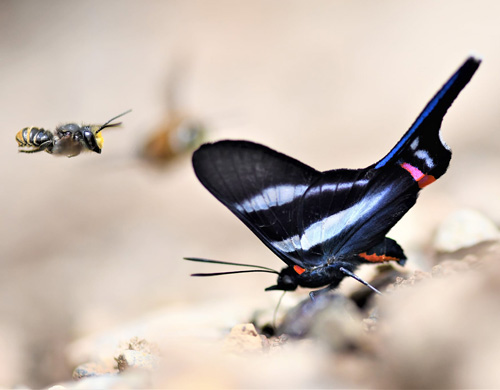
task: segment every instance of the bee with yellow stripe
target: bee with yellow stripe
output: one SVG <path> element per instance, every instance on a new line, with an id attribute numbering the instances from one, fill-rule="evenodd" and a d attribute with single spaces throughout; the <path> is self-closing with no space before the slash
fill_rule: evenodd
<path id="1" fill-rule="evenodd" d="M 19 151 L 25 153 L 34 153 L 44 151 L 50 154 L 72 157 L 79 155 L 83 151 L 92 151 L 100 154 L 103 146 L 103 138 L 101 132 L 104 128 L 120 126 L 122 122 L 114 123 L 110 123 L 118 118 L 130 112 L 131 109 L 119 115 L 114 117 L 102 125 L 79 125 L 72 123 L 58 126 L 54 133 L 50 131 L 35 127 L 28 127 L 21 130 L 16 134 L 16 140 L 18 143 Z"/>

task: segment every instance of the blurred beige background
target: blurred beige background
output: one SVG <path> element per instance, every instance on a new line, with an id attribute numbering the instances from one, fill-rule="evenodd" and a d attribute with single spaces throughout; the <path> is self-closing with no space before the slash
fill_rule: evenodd
<path id="1" fill-rule="evenodd" d="M 216 279 L 191 279 L 188 273 L 214 270 L 210 267 L 181 261 L 184 255 L 263 264 L 280 270 L 282 264 L 254 235 L 197 182 L 186 154 L 160 172 L 137 160 L 137 149 L 166 116 L 169 79 L 175 73 L 179 106 L 207 122 L 210 140 L 242 138 L 266 144 L 319 169 L 364 167 L 383 157 L 409 127 L 422 108 L 472 50 L 484 57 L 484 63 L 443 120 L 442 136 L 454 153 L 448 174 L 423 192 L 418 203 L 392 232 L 410 256 L 408 267 L 426 267 L 422 259 L 437 224 L 453 210 L 472 206 L 500 224 L 500 139 L 498 130 L 500 93 L 500 3 L 495 1 L 375 1 L 144 1 L 122 0 L 68 2 L 63 0 L 33 1 L 4 0 L 0 2 L 0 141 L 1 183 L 0 364 L 0 386 L 21 383 L 44 385 L 70 376 L 72 367 L 65 367 L 64 348 L 75 338 L 168 305 L 232 302 L 251 313 L 252 307 L 276 304 L 279 293 L 264 293 L 264 288 L 274 283 L 273 275 L 245 275 Z M 32 125 L 52 129 L 62 122 L 102 123 L 131 107 L 134 111 L 123 118 L 123 128 L 104 132 L 103 155 L 89 154 L 70 159 L 18 153 L 14 137 L 19 129 Z"/>

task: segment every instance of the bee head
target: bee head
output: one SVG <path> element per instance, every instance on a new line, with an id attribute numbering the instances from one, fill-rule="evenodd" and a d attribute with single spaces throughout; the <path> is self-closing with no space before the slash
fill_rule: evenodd
<path id="1" fill-rule="evenodd" d="M 83 126 L 81 133 L 82 140 L 87 148 L 91 151 L 95 152 L 100 154 L 102 149 L 103 143 L 103 138 L 101 134 L 96 132 L 99 126 Z"/>
<path id="2" fill-rule="evenodd" d="M 82 130 L 84 129 L 83 134 L 84 139 L 87 146 L 90 150 L 100 154 L 103 146 L 103 138 L 101 132 L 104 128 L 120 126 L 122 122 L 114 123 L 110 123 L 120 117 L 130 112 L 132 110 L 127 110 L 127 111 L 116 116 L 111 119 L 104 124 L 99 126 L 85 126 Z"/>

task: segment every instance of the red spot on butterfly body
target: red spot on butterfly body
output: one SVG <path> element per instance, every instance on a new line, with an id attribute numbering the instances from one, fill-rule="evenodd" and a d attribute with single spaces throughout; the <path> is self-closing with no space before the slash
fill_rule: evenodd
<path id="1" fill-rule="evenodd" d="M 296 273 L 300 275 L 305 272 L 305 269 L 297 265 L 294 265 L 293 268 Z"/>

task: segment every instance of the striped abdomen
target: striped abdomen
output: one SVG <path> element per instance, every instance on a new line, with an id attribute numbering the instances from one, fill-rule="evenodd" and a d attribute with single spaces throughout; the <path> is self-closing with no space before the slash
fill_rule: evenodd
<path id="1" fill-rule="evenodd" d="M 34 127 L 28 127 L 19 131 L 16 135 L 16 139 L 19 147 L 26 147 L 29 149 L 21 150 L 19 151 L 24 152 L 36 152 L 44 150 L 50 151 L 52 149 L 53 141 L 53 134 L 49 131 L 40 128 Z"/>

